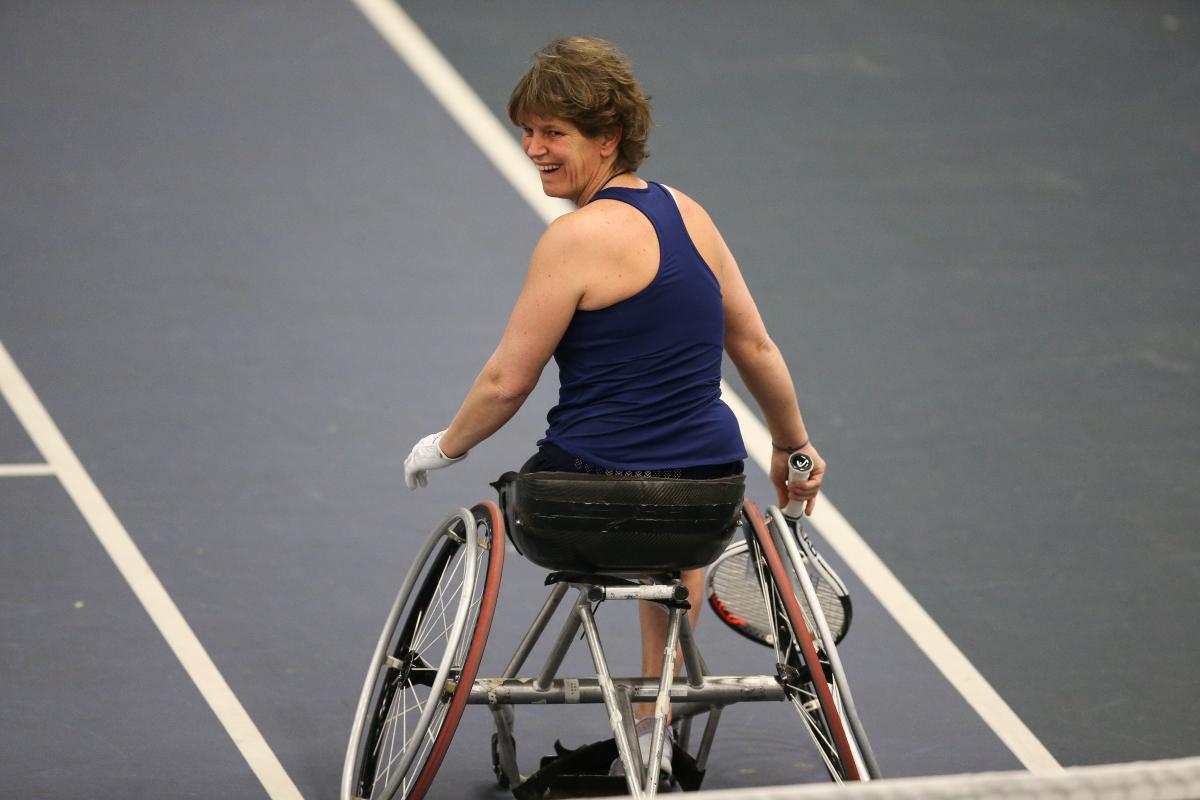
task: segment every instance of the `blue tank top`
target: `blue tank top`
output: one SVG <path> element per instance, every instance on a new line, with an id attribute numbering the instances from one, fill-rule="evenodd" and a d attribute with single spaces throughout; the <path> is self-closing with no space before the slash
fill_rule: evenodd
<path id="1" fill-rule="evenodd" d="M 646 189 L 607 188 L 592 198 L 617 200 L 635 207 L 649 219 L 657 234 L 660 252 L 659 270 L 649 285 L 631 297 L 597 310 L 577 309 L 554 354 L 560 376 L 559 402 L 549 413 L 547 434 L 538 444 L 551 443 L 570 453 L 607 469 L 648 470 L 728 463 L 747 457 L 736 418 L 720 398 L 724 321 L 720 285 L 690 238 L 675 200 L 665 187 L 651 182 Z"/>

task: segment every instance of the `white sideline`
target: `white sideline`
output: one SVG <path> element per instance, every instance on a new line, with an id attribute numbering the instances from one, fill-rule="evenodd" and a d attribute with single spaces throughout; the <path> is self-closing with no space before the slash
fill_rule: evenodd
<path id="1" fill-rule="evenodd" d="M 146 560 L 80 462 L 4 346 L 0 341 L 0 394 L 7 402 L 46 461 L 47 474 L 55 474 L 166 641 L 271 798 L 275 800 L 300 800 L 300 793 L 234 694 Z"/>
<path id="2" fill-rule="evenodd" d="M 826 496 L 822 496 L 812 520 L 825 538 L 942 673 L 1025 766 L 1033 772 L 1057 772 L 1063 768 L 874 553 Z M 516 141 L 403 9 L 392 0 L 352 0 L 500 172 L 547 224 L 573 207 L 566 201 L 546 197 L 541 191 L 540 182 Z M 765 471 L 770 463 L 770 439 L 758 416 L 724 383 L 723 396 L 736 414 L 751 457 Z"/>
<path id="3" fill-rule="evenodd" d="M 1035 773 L 1051 774 L 1063 770 L 1059 763 L 902 584 L 839 511 L 827 495 L 821 494 L 811 519 L 825 541 L 856 574 L 906 633 L 1028 770 Z M 765 472 L 769 470 L 772 448 L 769 432 L 747 404 L 723 382 L 723 400 L 735 411 L 749 455 Z"/>

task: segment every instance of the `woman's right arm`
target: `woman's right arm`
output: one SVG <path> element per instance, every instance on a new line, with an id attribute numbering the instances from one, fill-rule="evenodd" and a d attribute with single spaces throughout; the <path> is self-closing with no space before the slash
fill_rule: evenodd
<path id="1" fill-rule="evenodd" d="M 534 387 L 569 323 L 586 287 L 580 277 L 583 273 L 577 266 L 578 252 L 588 252 L 578 244 L 584 233 L 577 219 L 568 215 L 554 222 L 543 234 L 532 256 L 525 281 L 501 340 L 475 380 L 458 412 L 440 441 L 443 452 L 450 456 L 465 453 L 499 429 L 517 412 Z"/>
<path id="2" fill-rule="evenodd" d="M 426 485 L 428 471 L 446 467 L 464 457 L 469 450 L 499 429 L 517 412 L 535 386 L 542 371 L 568 326 L 586 287 L 577 254 L 589 252 L 586 228 L 571 214 L 553 222 L 543 234 L 532 256 L 525 282 L 500 342 L 474 381 L 455 417 L 446 430 L 420 439 L 405 460 L 405 481 L 410 489 Z"/>

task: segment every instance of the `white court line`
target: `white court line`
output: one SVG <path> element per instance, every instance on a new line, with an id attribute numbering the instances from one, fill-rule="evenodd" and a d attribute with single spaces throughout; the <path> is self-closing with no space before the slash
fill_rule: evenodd
<path id="1" fill-rule="evenodd" d="M 0 341 L 0 392 L 99 540 L 271 798 L 275 800 L 299 800 L 301 795 L 139 550 L 68 444 L 5 348 Z"/>
<path id="2" fill-rule="evenodd" d="M 7 477 L 48 476 L 56 474 L 53 468 L 50 464 L 0 464 L 0 478 Z"/>
<path id="3" fill-rule="evenodd" d="M 540 180 L 504 125 L 498 120 L 436 47 L 397 4 L 389 0 L 353 0 L 360 10 L 462 128 L 466 134 L 546 223 L 572 210 L 574 206 L 568 200 L 547 197 L 542 190 Z"/>
<path id="4" fill-rule="evenodd" d="M 1028 770 L 1037 773 L 1054 773 L 1063 770 L 1059 763 L 902 584 L 840 512 L 826 494 L 822 494 L 811 518 L 825 540 L 852 569 L 902 628 Z M 723 398 L 736 414 L 749 455 L 765 472 L 769 471 L 772 448 L 769 432 L 746 403 L 722 382 Z"/>
<path id="5" fill-rule="evenodd" d="M 832 546 L 934 664 L 1017 757 L 1032 772 L 1055 772 L 1062 767 L 840 514 L 826 495 L 822 497 L 812 520 Z M 539 180 L 517 142 L 412 20 L 393 0 L 352 0 L 490 160 L 547 224 L 573 207 L 567 201 L 548 198 L 541 192 Z M 753 411 L 723 383 L 723 396 L 736 414 L 751 457 L 764 471 L 769 467 L 770 436 Z"/>

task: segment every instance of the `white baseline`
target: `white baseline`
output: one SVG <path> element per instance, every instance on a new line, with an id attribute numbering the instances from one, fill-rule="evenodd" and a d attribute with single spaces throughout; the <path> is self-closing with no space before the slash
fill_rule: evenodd
<path id="1" fill-rule="evenodd" d="M 910 637 L 1029 771 L 1058 772 L 1062 767 L 878 557 L 827 497 L 823 494 L 812 519 L 828 543 L 851 568 Z M 539 178 L 513 137 L 407 14 L 393 0 L 352 0 L 479 148 L 547 224 L 573 208 L 569 202 L 544 196 Z M 737 416 L 750 456 L 765 472 L 769 467 L 771 447 L 768 432 L 752 410 L 723 382 L 723 396 Z"/>
<path id="2" fill-rule="evenodd" d="M 41 476 L 50 476 L 55 474 L 54 469 L 48 464 L 17 464 L 0 464 L 0 477 L 18 477 Z"/>

